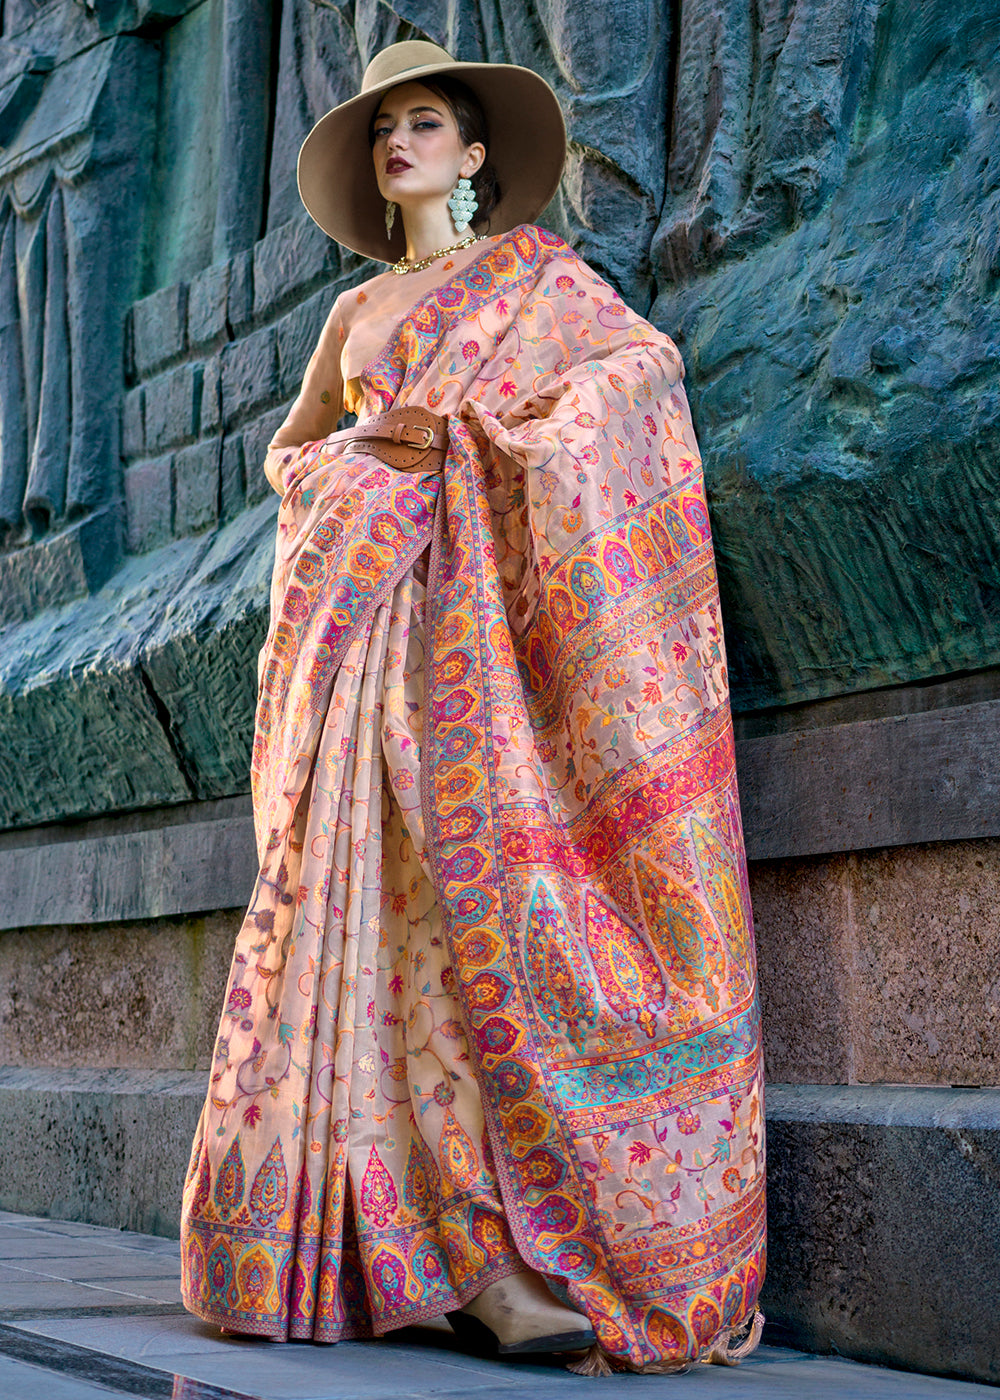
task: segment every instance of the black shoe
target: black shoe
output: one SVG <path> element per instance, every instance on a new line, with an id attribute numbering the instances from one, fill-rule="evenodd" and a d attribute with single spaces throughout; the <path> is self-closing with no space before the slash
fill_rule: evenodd
<path id="1" fill-rule="evenodd" d="M 459 1340 L 480 1355 L 489 1356 L 522 1356 L 542 1354 L 556 1354 L 587 1349 L 596 1343 L 596 1335 L 590 1326 L 571 1331 L 557 1333 L 508 1344 L 501 1343 L 494 1332 L 481 1320 L 459 1310 L 445 1314 Z"/>

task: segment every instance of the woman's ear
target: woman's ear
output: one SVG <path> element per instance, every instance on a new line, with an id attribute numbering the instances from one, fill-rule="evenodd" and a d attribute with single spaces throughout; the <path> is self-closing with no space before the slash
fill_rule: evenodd
<path id="1" fill-rule="evenodd" d="M 484 163 L 486 154 L 485 145 L 477 142 L 469 146 L 459 172 L 461 177 L 469 178 L 477 172 Z"/>

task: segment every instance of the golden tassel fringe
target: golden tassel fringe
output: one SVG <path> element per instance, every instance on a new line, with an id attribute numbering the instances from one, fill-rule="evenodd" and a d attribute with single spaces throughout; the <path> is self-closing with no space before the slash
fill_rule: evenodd
<path id="1" fill-rule="evenodd" d="M 566 1369 L 575 1374 L 588 1377 L 606 1377 L 615 1373 L 606 1354 L 599 1344 L 594 1343 L 589 1349 L 584 1357 L 579 1360 L 568 1363 Z"/>
<path id="2" fill-rule="evenodd" d="M 697 1359 L 700 1364 L 737 1366 L 758 1347 L 765 1319 L 761 1311 L 757 1308 L 747 1323 L 745 1332 L 740 1337 L 741 1328 L 724 1329 L 702 1352 Z M 609 1356 L 599 1344 L 594 1344 L 582 1359 L 568 1363 L 566 1369 L 575 1374 L 588 1377 L 605 1377 L 626 1372 L 649 1375 L 682 1374 L 690 1369 L 690 1362 L 665 1360 L 637 1368 L 621 1358 Z"/>
<path id="3" fill-rule="evenodd" d="M 738 1365 L 758 1347 L 766 1317 L 756 1308 L 749 1322 L 744 1336 L 738 1337 L 739 1329 L 735 1328 L 724 1330 L 698 1358 L 700 1363 L 733 1366 Z"/>

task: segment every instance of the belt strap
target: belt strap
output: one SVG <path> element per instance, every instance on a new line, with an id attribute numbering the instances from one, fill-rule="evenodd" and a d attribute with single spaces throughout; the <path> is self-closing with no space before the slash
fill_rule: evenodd
<path id="1" fill-rule="evenodd" d="M 326 439 L 326 443 L 347 448 L 356 446 L 399 471 L 409 472 L 442 471 L 448 445 L 447 419 L 415 404 L 389 410 L 352 428 L 333 434 Z"/>

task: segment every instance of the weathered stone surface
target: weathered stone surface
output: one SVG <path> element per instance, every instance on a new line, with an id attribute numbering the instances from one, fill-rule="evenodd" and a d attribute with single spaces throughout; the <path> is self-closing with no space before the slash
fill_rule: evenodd
<path id="1" fill-rule="evenodd" d="M 160 703 L 150 689 L 141 665 L 142 642 L 155 618 L 170 607 L 171 594 L 206 548 L 203 540 L 181 541 L 143 557 L 127 559 L 102 590 L 37 616 L 4 633 L 0 663 L 0 826 L 33 825 L 65 816 L 174 803 L 191 797 L 192 787 L 177 762 L 171 736 L 164 730 Z"/>
<path id="2" fill-rule="evenodd" d="M 739 743 L 740 796 L 750 859 L 807 854 L 1000 834 L 1000 698 L 980 702 L 744 738 Z"/>
<path id="3" fill-rule="evenodd" d="M 255 503 L 274 498 L 274 491 L 264 474 L 263 467 L 268 445 L 286 416 L 289 404 L 282 404 L 246 427 L 243 434 L 246 498 L 248 503 Z"/>
<path id="4" fill-rule="evenodd" d="M 71 829 L 35 828 L 23 833 L 5 833 L 0 844 L 0 888 L 4 889 L 0 930 L 71 925 L 81 930 L 86 925 L 145 920 L 203 912 L 214 904 L 218 909 L 244 908 L 249 902 L 258 870 L 249 796 L 187 804 L 162 812 L 141 812 L 75 824 Z"/>
<path id="5" fill-rule="evenodd" d="M 141 553 L 158 547 L 169 540 L 171 532 L 173 492 L 173 457 L 167 455 L 150 461 L 140 462 L 126 469 L 124 482 L 127 525 L 127 549 L 133 553 Z"/>
<path id="6" fill-rule="evenodd" d="M 221 402 L 221 357 L 216 355 L 204 363 L 200 415 L 200 429 L 202 437 L 218 431 L 222 423 Z"/>
<path id="7" fill-rule="evenodd" d="M 136 372 L 145 379 L 162 366 L 181 356 L 186 348 L 186 321 L 188 289 L 184 282 L 165 288 L 135 303 L 132 310 L 132 345 Z"/>
<path id="8" fill-rule="evenodd" d="M 854 1071 L 857 1082 L 931 1083 L 961 1085 L 1000 1084 L 1000 842 L 961 842 L 869 853 L 850 860 L 854 915 L 857 922 Z"/>
<path id="9" fill-rule="evenodd" d="M 145 419 L 147 448 L 152 454 L 188 441 L 197 435 L 200 421 L 202 390 L 202 365 L 193 363 L 185 363 L 148 382 L 145 386 Z"/>
<path id="10" fill-rule="evenodd" d="M 122 422 L 122 450 L 126 459 L 135 459 L 143 456 L 145 452 L 145 433 L 144 390 L 140 387 L 125 394 L 123 399 Z"/>
<path id="11" fill-rule="evenodd" d="M 276 77 L 272 60 L 272 15 L 277 12 L 271 0 L 232 0 L 222 7 L 221 119 L 221 143 L 226 155 L 219 172 L 213 247 L 216 258 L 244 249 L 261 235 L 264 221 L 263 201 L 266 186 L 273 85 Z"/>
<path id="12" fill-rule="evenodd" d="M 851 913 L 843 857 L 752 863 L 749 871 L 755 925 L 766 1073 L 770 1079 L 783 1083 L 849 1083 L 854 1081 L 851 1023 L 850 985 L 845 974 L 845 949 Z"/>
<path id="13" fill-rule="evenodd" d="M 795 1083 L 875 1083 L 948 1086 L 1000 1084 L 1000 840 L 932 844 L 825 858 L 754 863 L 750 867 L 768 1078 Z"/>
<path id="14" fill-rule="evenodd" d="M 221 390 L 223 422 L 227 429 L 239 425 L 256 412 L 271 406 L 279 392 L 275 327 L 267 326 L 226 347 L 222 354 Z"/>
<path id="15" fill-rule="evenodd" d="M 70 346 L 98 346 L 73 368 L 69 495 L 73 510 L 121 495 L 116 436 L 97 410 L 123 421 L 129 463 L 232 429 L 242 432 L 248 503 L 269 494 L 257 467 L 272 426 L 295 387 L 327 300 L 371 267 L 337 250 L 303 217 L 294 188 L 294 151 L 312 120 L 355 88 L 364 64 L 377 46 L 417 31 L 472 56 L 526 62 L 551 78 L 566 105 L 572 156 L 551 219 L 644 310 L 656 293 L 655 317 L 685 349 L 714 503 L 735 695 L 743 709 L 984 665 L 999 637 L 990 591 L 1000 572 L 988 477 L 1000 404 L 982 383 L 998 339 L 989 213 L 995 200 L 995 114 L 968 73 L 993 73 L 996 43 L 987 0 L 955 12 L 939 0 L 915 13 L 887 3 L 805 0 L 760 15 L 710 2 L 668 8 L 637 0 L 611 18 L 577 23 L 570 3 L 535 17 L 507 2 L 490 17 L 468 9 L 363 17 L 289 0 L 272 41 L 277 86 L 266 72 L 250 97 L 235 90 L 260 64 L 265 27 L 257 25 L 245 57 L 216 0 L 165 21 L 154 44 L 131 35 L 96 41 L 93 18 L 63 0 L 23 22 L 63 47 L 9 147 L 22 182 L 35 132 L 60 191 L 30 195 L 32 228 L 52 227 L 52 275 L 44 238 L 0 235 L 5 335 L 24 355 L 5 361 L 4 383 L 24 381 L 27 433 L 42 390 L 44 315 L 21 322 L 18 295 L 58 304 L 60 212 L 64 223 Z M 890 784 L 873 816 L 872 842 L 968 835 L 962 783 L 920 803 Z M 82 586 L 71 557 L 34 547 L 17 563 L 12 618 L 74 598 Z M 92 367 L 120 363 L 121 295 L 141 282 L 149 291 L 132 311 L 132 359 L 146 407 Z M 268 104 L 272 141 L 264 191 L 242 180 Z M 230 521 L 241 500 L 239 455 L 224 450 L 218 509 Z M 212 514 L 207 491 L 196 508 L 181 503 L 179 528 L 204 529 Z M 836 803 L 815 803 L 811 785 L 794 824 L 805 832 L 822 808 L 843 822 Z M 80 175 L 65 152 L 95 132 L 97 155 Z M 130 548 L 150 549 L 158 535 L 150 520 L 128 526 Z M 27 72 L 21 49 L 0 38 L 5 75 Z M 868 780 L 848 771 L 852 813 L 863 808 Z M 767 748 L 763 783 L 779 780 L 778 745 Z M 10 448 L 10 482 L 23 477 L 30 456 Z M 210 357 L 199 413 L 195 355 Z M 910 765 L 916 774 L 937 762 L 935 745 Z M 814 772 L 830 775 L 826 743 Z M 110 33 L 125 11 L 101 18 Z M 921 405 L 934 395 L 933 424 Z M 75 266 L 93 273 L 77 287 Z"/>
<path id="16" fill-rule="evenodd" d="M 254 298 L 253 291 L 253 254 L 251 249 L 233 256 L 230 265 L 230 277 L 227 304 L 227 321 L 231 335 L 240 336 L 244 334 L 252 322 Z"/>
<path id="17" fill-rule="evenodd" d="M 220 495 L 222 519 L 227 521 L 240 511 L 245 503 L 245 478 L 242 434 L 228 435 L 223 441 L 220 469 Z"/>
<path id="18" fill-rule="evenodd" d="M 298 306 L 277 324 L 277 347 L 279 392 L 286 398 L 293 398 L 298 392 L 305 366 L 316 344 L 337 294 L 328 288 L 324 288 Z"/>
<path id="19" fill-rule="evenodd" d="M 809 1350 L 833 1351 L 874 1362 L 995 1382 L 1000 1378 L 995 1332 L 1000 1226 L 1000 1090 L 794 1087 L 770 1085 L 767 1092 L 769 1264 L 761 1305 L 767 1317 L 794 1344 Z"/>
<path id="20" fill-rule="evenodd" d="M 998 114 L 996 9 L 989 0 L 956 7 L 937 0 L 920 6 L 799 0 L 755 17 L 748 7 L 683 3 L 666 204 L 652 250 L 659 291 L 652 317 L 677 337 L 688 364 L 692 403 L 707 462 L 737 705 L 753 708 L 995 664 L 1000 651 L 1000 543 L 994 511 L 1000 414 L 994 369 L 1000 334 L 997 288 Z"/>
<path id="21" fill-rule="evenodd" d="M 11 1066 L 47 1065 L 68 1068 L 209 1069 L 235 936 L 242 918 L 242 909 L 184 919 L 96 925 L 83 930 L 69 926 L 22 930 L 0 934 L 0 1063 Z M 60 1016 L 52 1017 L 53 989 L 62 989 Z"/>
<path id="22" fill-rule="evenodd" d="M 201 351 L 219 347 L 228 337 L 227 317 L 231 267 L 227 260 L 211 264 L 190 281 L 187 320 L 189 345 L 192 351 Z"/>
<path id="23" fill-rule="evenodd" d="M 219 514 L 220 466 L 221 444 L 218 438 L 184 447 L 174 458 L 174 533 L 180 537 L 201 532 L 217 522 Z"/>
<path id="24" fill-rule="evenodd" d="M 273 535 L 278 499 L 273 492 L 261 505 L 246 511 L 208 539 L 184 580 L 173 583 L 170 608 L 158 613 L 143 638 L 141 668 L 156 696 L 174 747 L 195 797 L 206 799 L 247 791 L 254 709 L 257 695 L 256 657 L 266 632 L 268 598 L 273 557 Z"/>
<path id="25" fill-rule="evenodd" d="M 0 1137 L 0 1209 L 17 1209 L 53 1218 L 82 1220 L 176 1237 L 179 1229 L 180 1198 L 194 1132 L 206 1086 L 205 1073 L 163 1070 L 47 1070 L 0 1068 L 0 1109 L 6 1129 Z"/>
<path id="26" fill-rule="evenodd" d="M 254 315 L 257 320 L 271 319 L 277 313 L 322 283 L 327 285 L 336 278 L 339 270 L 338 246 L 308 218 L 300 215 L 268 233 L 254 248 L 253 286 L 254 290 Z"/>
<path id="27" fill-rule="evenodd" d="M 61 606 L 88 592 L 97 591 L 114 572 L 121 556 L 122 537 L 120 508 L 112 505 L 67 525 L 57 533 L 46 538 L 33 549 L 0 554 L 0 628 L 28 620 L 43 609 Z M 10 645 L 12 633 L 7 632 L 6 643 Z"/>

